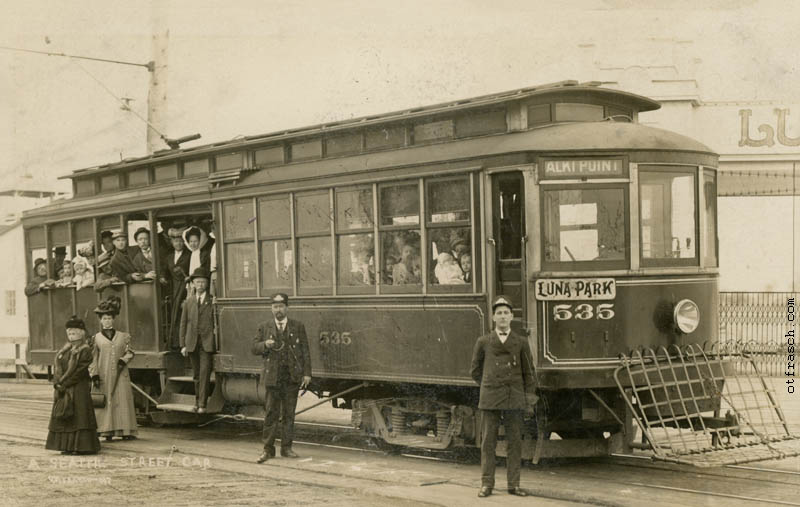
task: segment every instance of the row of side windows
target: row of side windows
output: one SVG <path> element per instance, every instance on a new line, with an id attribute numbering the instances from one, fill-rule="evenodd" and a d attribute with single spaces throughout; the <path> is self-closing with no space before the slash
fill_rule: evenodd
<path id="1" fill-rule="evenodd" d="M 472 175 L 460 175 L 454 177 L 406 180 L 397 182 L 279 194 L 223 203 L 223 231 L 227 296 L 231 297 L 262 296 L 277 292 L 304 295 L 446 292 L 467 293 L 481 290 L 476 281 L 479 263 L 474 250 L 475 226 L 474 213 L 477 191 Z"/>

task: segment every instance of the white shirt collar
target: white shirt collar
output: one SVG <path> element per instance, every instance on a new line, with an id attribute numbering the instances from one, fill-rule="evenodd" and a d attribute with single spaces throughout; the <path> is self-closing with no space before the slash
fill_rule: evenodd
<path id="1" fill-rule="evenodd" d="M 279 330 L 284 330 L 288 322 L 288 318 L 284 318 L 283 320 L 275 320 L 276 326 Z"/>
<path id="2" fill-rule="evenodd" d="M 498 330 L 495 331 L 499 338 L 502 343 L 505 343 L 507 339 L 510 334 L 510 328 L 508 331 L 502 332 Z"/>

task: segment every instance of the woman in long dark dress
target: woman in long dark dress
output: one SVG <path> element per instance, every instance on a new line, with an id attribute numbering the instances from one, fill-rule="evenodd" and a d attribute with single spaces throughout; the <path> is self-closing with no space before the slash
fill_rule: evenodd
<path id="1" fill-rule="evenodd" d="M 49 425 L 49 429 L 45 449 L 62 451 L 62 454 L 96 454 L 100 449 L 100 443 L 97 434 L 97 425 L 91 395 L 91 379 L 88 369 L 93 360 L 92 350 L 86 343 L 85 323 L 75 315 L 65 324 L 69 343 L 60 349 L 56 355 L 54 363 L 55 368 L 54 383 L 54 403 Z"/>

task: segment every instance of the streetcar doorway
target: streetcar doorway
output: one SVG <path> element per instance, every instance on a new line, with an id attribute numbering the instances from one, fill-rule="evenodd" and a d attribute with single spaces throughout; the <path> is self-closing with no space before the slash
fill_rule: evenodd
<path id="1" fill-rule="evenodd" d="M 501 294 L 510 297 L 514 306 L 512 328 L 518 331 L 524 331 L 526 324 L 526 292 L 524 271 L 525 267 L 525 244 L 524 179 L 521 172 L 515 171 L 495 174 L 491 176 L 493 237 L 494 251 L 494 279 L 492 299 Z"/>
<path id="2" fill-rule="evenodd" d="M 216 266 L 215 228 L 213 215 L 208 205 L 177 208 L 160 211 L 156 216 L 159 232 L 159 243 L 162 250 L 160 272 L 163 282 L 161 305 L 161 333 L 167 349 L 179 350 L 179 333 L 181 310 L 181 305 L 192 289 L 187 280 L 194 270 L 200 267 L 213 274 L 209 290 L 212 295 L 216 294 L 215 274 Z"/>

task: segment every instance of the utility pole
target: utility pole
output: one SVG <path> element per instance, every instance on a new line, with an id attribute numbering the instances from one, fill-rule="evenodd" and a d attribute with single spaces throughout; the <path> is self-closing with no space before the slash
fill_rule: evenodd
<path id="1" fill-rule="evenodd" d="M 156 1 L 151 1 L 150 8 L 152 33 L 151 44 L 151 55 L 152 59 L 149 63 L 150 74 L 147 110 L 147 123 L 146 150 L 149 155 L 163 146 L 163 141 L 158 132 L 167 132 L 167 120 L 168 115 L 167 106 L 168 92 L 167 88 L 168 54 L 169 31 L 167 20 L 167 9 L 163 7 Z M 148 126 L 152 125 L 155 129 Z"/>

